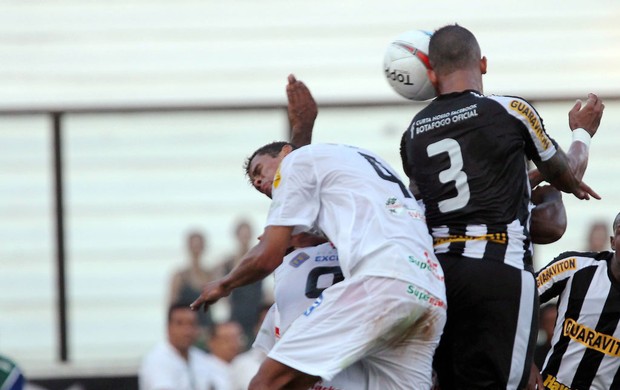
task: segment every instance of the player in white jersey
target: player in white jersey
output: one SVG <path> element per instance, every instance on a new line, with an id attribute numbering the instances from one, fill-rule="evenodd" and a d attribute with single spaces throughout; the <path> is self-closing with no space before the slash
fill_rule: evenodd
<path id="1" fill-rule="evenodd" d="M 343 280 L 342 272 L 339 266 L 337 249 L 328 242 L 316 246 L 299 248 L 287 255 L 280 266 L 275 271 L 274 297 L 275 302 L 271 307 L 265 318 L 252 347 L 262 351 L 267 355 L 295 319 L 301 315 L 309 308 L 325 289 Z M 313 385 L 312 390 L 328 389 L 335 390 L 360 390 L 367 389 L 367 378 L 362 365 L 358 363 L 350 366 L 341 372 L 331 381 L 324 382 L 320 381 Z"/>
<path id="2" fill-rule="evenodd" d="M 429 389 L 431 384 L 431 361 L 445 322 L 445 290 L 442 271 L 434 255 L 423 212 L 407 188 L 385 161 L 371 152 L 345 145 L 311 145 L 295 150 L 293 145 L 282 142 L 267 145 L 255 152 L 246 165 L 247 172 L 255 188 L 273 199 L 261 241 L 245 255 L 239 266 L 224 278 L 207 285 L 198 299 L 190 306 L 195 309 L 212 304 L 235 288 L 269 275 L 281 262 L 292 235 L 317 227 L 338 247 L 341 267 L 346 280 L 325 290 L 310 308 L 294 322 L 271 352 L 251 384 L 249 389 L 308 388 L 319 378 L 329 380 L 354 362 L 361 361 L 368 375 L 370 389 Z"/>

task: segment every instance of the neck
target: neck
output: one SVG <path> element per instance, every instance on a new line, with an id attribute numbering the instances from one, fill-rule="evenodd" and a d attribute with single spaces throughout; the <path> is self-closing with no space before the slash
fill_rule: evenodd
<path id="1" fill-rule="evenodd" d="M 439 94 L 445 94 L 457 92 L 462 92 L 466 90 L 475 90 L 481 93 L 483 92 L 482 77 L 479 70 L 458 70 L 451 73 L 438 77 L 436 88 Z"/>
<path id="2" fill-rule="evenodd" d="M 182 350 L 175 347 L 175 348 L 180 355 L 184 360 L 188 361 L 189 357 L 189 349 L 186 349 Z"/>

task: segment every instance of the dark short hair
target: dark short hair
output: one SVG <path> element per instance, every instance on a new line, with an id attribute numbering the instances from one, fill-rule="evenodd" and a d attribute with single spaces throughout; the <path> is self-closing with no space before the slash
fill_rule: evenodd
<path id="1" fill-rule="evenodd" d="M 615 235 L 615 232 L 617 228 L 620 223 L 620 213 L 618 213 L 615 218 L 612 225 L 613 230 L 612 233 L 613 234 Z"/>
<path id="2" fill-rule="evenodd" d="M 173 313 L 178 310 L 183 309 L 191 310 L 189 306 L 189 304 L 182 302 L 178 302 L 171 304 L 168 309 L 167 322 L 169 324 L 171 323 L 172 319 Z"/>
<path id="3" fill-rule="evenodd" d="M 284 141 L 275 141 L 265 145 L 256 150 L 252 155 L 245 160 L 243 167 L 246 177 L 251 180 L 249 171 L 252 160 L 257 156 L 264 155 L 269 155 L 272 157 L 276 157 L 280 152 L 285 145 L 290 145 L 294 149 L 296 149 L 296 146 L 288 142 Z"/>
<path id="4" fill-rule="evenodd" d="M 439 74 L 448 74 L 461 69 L 467 69 L 473 66 L 478 66 L 481 56 L 480 48 L 476 38 L 469 30 L 456 24 L 445 26 L 434 32 L 430 39 L 429 48 L 429 59 L 432 69 Z"/>

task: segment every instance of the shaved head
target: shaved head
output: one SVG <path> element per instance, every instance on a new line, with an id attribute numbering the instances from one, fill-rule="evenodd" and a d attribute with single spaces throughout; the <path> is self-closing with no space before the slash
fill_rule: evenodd
<path id="1" fill-rule="evenodd" d="M 432 69 L 438 74 L 443 75 L 451 73 L 458 70 L 468 69 L 472 67 L 479 67 L 481 57 L 481 53 L 479 45 L 474 35 L 468 30 L 456 24 L 442 27 L 433 34 L 430 40 L 429 47 L 429 58 Z"/>

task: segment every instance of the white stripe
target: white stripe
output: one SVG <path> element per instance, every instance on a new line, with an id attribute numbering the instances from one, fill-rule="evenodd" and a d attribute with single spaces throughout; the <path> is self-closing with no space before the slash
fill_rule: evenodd
<path id="1" fill-rule="evenodd" d="M 534 303 L 535 281 L 533 275 L 526 271 L 521 271 L 521 297 L 519 307 L 518 321 L 516 329 L 515 340 L 512 353 L 512 359 L 507 389 L 517 389 L 524 373 L 525 367 L 525 363 L 530 335 L 531 325 L 534 308 Z"/>
<path id="2" fill-rule="evenodd" d="M 488 241 L 486 240 L 471 240 L 465 242 L 465 249 L 464 247 L 463 255 L 471 258 L 482 259 L 484 255 Z M 487 232 L 487 225 L 467 225 L 466 230 L 466 235 L 474 237 L 486 236 Z"/>
<path id="3" fill-rule="evenodd" d="M 515 220 L 508 225 L 507 226 L 507 241 L 508 239 L 504 262 L 509 265 L 519 269 L 524 269 L 524 257 L 525 253 L 524 246 L 524 242 L 526 238 L 524 234 L 524 228 L 518 220 Z"/>
<path id="4" fill-rule="evenodd" d="M 432 228 L 432 233 L 433 237 L 438 238 L 444 238 L 449 236 L 449 230 L 447 226 L 440 226 L 438 227 Z M 436 244 L 434 247 L 434 252 L 437 253 L 447 253 L 449 248 L 450 243 L 449 242 L 445 242 L 437 246 Z"/>

